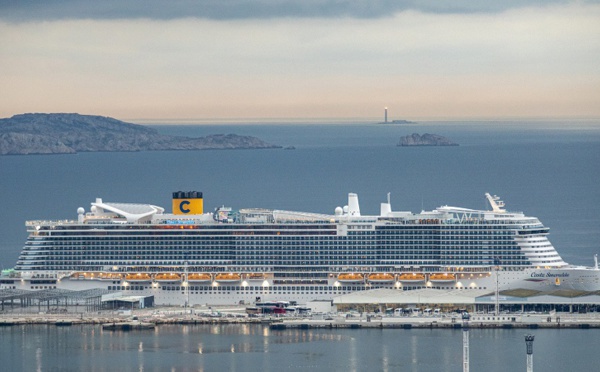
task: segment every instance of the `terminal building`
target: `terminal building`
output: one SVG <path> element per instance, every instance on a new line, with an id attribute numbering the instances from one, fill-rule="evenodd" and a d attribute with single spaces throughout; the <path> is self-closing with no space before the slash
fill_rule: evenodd
<path id="1" fill-rule="evenodd" d="M 500 312 L 548 312 L 552 311 L 573 313 L 600 312 L 600 291 L 589 292 L 566 290 L 557 290 L 546 292 L 520 289 L 516 290 L 500 291 L 498 296 L 488 290 L 445 290 L 426 288 L 407 291 L 381 288 L 372 290 L 355 292 L 333 298 L 333 305 L 337 311 L 355 310 L 368 312 L 379 311 L 386 309 L 411 308 L 427 309 L 436 308 L 444 312 L 460 311 L 494 313 L 498 303 Z"/>

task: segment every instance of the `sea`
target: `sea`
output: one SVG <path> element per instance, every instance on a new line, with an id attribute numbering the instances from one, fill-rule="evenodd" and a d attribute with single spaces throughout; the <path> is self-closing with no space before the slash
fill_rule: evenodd
<path id="1" fill-rule="evenodd" d="M 78 206 L 89 212 L 90 203 L 101 197 L 104 201 L 150 203 L 170 209 L 172 191 L 203 191 L 205 212 L 224 205 L 234 209 L 256 207 L 328 213 L 347 203 L 347 193 L 358 193 L 362 214 L 379 214 L 379 205 L 390 197 L 393 210 L 418 212 L 445 205 L 488 210 L 485 193 L 500 195 L 508 211 L 523 211 L 526 215 L 538 217 L 550 230 L 549 238 L 563 259 L 571 264 L 591 266 L 600 249 L 600 120 L 556 120 L 468 121 L 431 121 L 405 125 L 379 124 L 366 121 L 306 122 L 264 122 L 153 124 L 160 133 L 185 136 L 228 134 L 250 135 L 283 147 L 278 149 L 86 153 L 63 155 L 0 156 L 0 264 L 2 269 L 13 268 L 26 237 L 25 220 L 76 219 Z M 56 328 L 52 326 L 19 326 L 0 330 L 0 360 L 14 370 L 136 370 L 239 371 L 244 370 L 461 371 L 462 333 L 448 330 L 296 330 L 274 331 L 258 326 L 162 326 L 150 333 L 108 333 L 92 326 Z M 595 330 L 535 330 L 535 366 L 542 371 L 599 370 L 600 335 Z M 473 371 L 511 371 L 525 368 L 523 330 L 471 330 Z M 398 147 L 400 137 L 414 133 L 442 134 L 460 145 L 448 147 Z"/>
<path id="2" fill-rule="evenodd" d="M 446 329 L 352 329 L 272 330 L 262 325 L 161 325 L 154 330 L 140 331 L 106 331 L 97 326 L 83 325 L 67 327 L 29 325 L 0 328 L 2 367 L 3 371 L 77 371 L 104 372 L 127 371 L 194 371 L 201 372 L 224 371 L 263 371 L 267 372 L 290 371 L 358 372 L 367 371 L 455 372 L 463 371 L 463 331 Z M 521 329 L 469 329 L 469 367 L 472 372 L 510 372 L 526 370 L 526 348 L 524 334 L 534 334 L 533 363 L 534 371 L 597 371 L 600 364 L 598 330 L 552 329 L 525 330 Z"/>

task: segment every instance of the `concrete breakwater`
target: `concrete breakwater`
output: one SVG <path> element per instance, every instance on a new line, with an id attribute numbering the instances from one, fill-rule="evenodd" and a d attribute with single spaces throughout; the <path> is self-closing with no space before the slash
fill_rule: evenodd
<path id="1" fill-rule="evenodd" d="M 5 326 L 28 325 L 46 325 L 67 326 L 87 324 L 92 325 L 119 324 L 126 322 L 130 322 L 130 318 L 117 317 L 113 318 L 105 317 L 84 317 L 75 318 L 64 318 L 58 319 L 55 317 L 5 317 L 0 319 L 0 327 Z M 191 317 L 187 318 L 183 317 L 176 317 L 172 318 L 144 318 L 142 322 L 156 325 L 167 324 L 245 324 L 266 322 L 255 318 L 219 318 Z"/>
<path id="2" fill-rule="evenodd" d="M 297 328 L 301 329 L 322 328 L 396 328 L 401 329 L 424 328 L 455 329 L 463 327 L 463 321 L 459 316 L 453 315 L 431 316 L 404 316 L 400 317 L 363 314 L 317 314 L 313 316 L 291 317 L 283 316 L 249 317 L 237 308 L 230 308 L 207 312 L 195 312 L 168 309 L 160 310 L 144 310 L 132 313 L 122 314 L 111 312 L 101 313 L 59 314 L 26 313 L 14 314 L 0 314 L 0 326 L 39 325 L 69 326 L 82 324 L 93 325 L 121 324 L 138 322 L 157 326 L 171 324 L 199 324 L 260 324 L 269 325 L 273 329 Z M 600 313 L 577 314 L 563 313 L 553 313 L 551 314 L 504 314 L 497 316 L 489 314 L 472 314 L 468 323 L 469 328 L 496 328 L 500 329 L 523 328 L 529 329 L 544 328 L 600 329 Z"/>
<path id="3" fill-rule="evenodd" d="M 339 316 L 322 319 L 302 319 L 284 320 L 269 324 L 272 329 L 298 328 L 302 329 L 321 328 L 349 328 L 353 329 L 364 328 L 385 328 L 408 329 L 418 328 L 443 329 L 462 329 L 463 327 L 476 328 L 515 329 L 561 328 L 580 329 L 600 329 L 600 314 L 589 315 L 569 314 L 558 315 L 554 314 L 538 314 L 534 315 L 504 315 L 500 316 L 488 315 L 479 315 L 473 316 L 465 323 L 461 318 L 455 317 L 362 317 L 359 318 Z"/>
<path id="4" fill-rule="evenodd" d="M 301 329 L 326 328 L 336 329 L 341 328 L 357 329 L 364 328 L 408 329 L 463 329 L 463 323 L 456 323 L 452 324 L 431 322 L 405 323 L 361 322 L 348 323 L 320 322 L 309 321 L 307 322 L 276 322 L 269 325 L 271 329 L 277 330 L 290 329 Z M 485 328 L 506 329 L 528 329 L 551 328 L 588 329 L 600 329 L 600 323 L 499 323 L 469 322 L 468 327 L 481 329 Z"/>

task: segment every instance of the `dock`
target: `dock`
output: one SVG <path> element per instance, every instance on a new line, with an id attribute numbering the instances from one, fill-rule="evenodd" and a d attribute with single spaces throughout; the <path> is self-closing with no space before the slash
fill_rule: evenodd
<path id="1" fill-rule="evenodd" d="M 324 318 L 287 319 L 272 323 L 268 326 L 273 330 L 326 328 L 333 329 L 341 328 L 354 329 L 368 328 L 395 329 L 462 329 L 463 323 L 459 317 L 390 317 L 380 316 L 354 317 L 336 316 Z M 539 329 L 543 328 L 588 329 L 600 329 L 600 314 L 594 315 L 564 314 L 559 315 L 538 314 L 534 315 L 506 315 L 502 316 L 486 315 L 473 315 L 468 324 L 468 328 L 483 329 Z"/>
<path id="2" fill-rule="evenodd" d="M 354 312 L 343 313 L 339 312 L 306 314 L 293 316 L 271 314 L 258 316 L 245 314 L 245 305 L 232 306 L 187 308 L 173 307 L 152 308 L 132 311 L 105 311 L 99 312 L 50 314 L 46 313 L 0 313 L 0 327 L 7 327 L 29 325 L 47 325 L 59 327 L 70 327 L 84 325 L 97 325 L 105 330 L 150 329 L 164 325 L 201 325 L 212 324 L 217 325 L 258 324 L 275 330 L 282 329 L 314 329 L 318 328 L 341 329 L 345 328 L 354 329 L 368 328 L 395 329 L 462 329 L 461 314 L 451 312 L 427 315 L 423 314 L 403 316 L 382 313 Z M 546 313 L 509 313 L 496 315 L 492 313 L 470 313 L 469 327 L 475 329 L 535 329 L 550 328 L 581 329 L 600 329 L 600 312 L 579 313 L 553 312 Z"/>

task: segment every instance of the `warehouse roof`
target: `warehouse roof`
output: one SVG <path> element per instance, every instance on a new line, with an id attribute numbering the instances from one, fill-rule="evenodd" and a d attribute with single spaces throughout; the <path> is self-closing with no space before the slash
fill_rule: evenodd
<path id="1" fill-rule="evenodd" d="M 334 298 L 334 305 L 347 304 L 464 304 L 493 304 L 496 300 L 496 294 L 488 290 L 468 289 L 443 290 L 428 288 L 414 290 L 378 289 L 360 291 L 342 295 Z M 530 291 L 525 292 L 501 291 L 499 297 L 499 303 L 505 304 L 600 304 L 600 294 L 596 292 L 579 292 L 575 293 Z"/>

